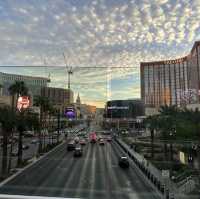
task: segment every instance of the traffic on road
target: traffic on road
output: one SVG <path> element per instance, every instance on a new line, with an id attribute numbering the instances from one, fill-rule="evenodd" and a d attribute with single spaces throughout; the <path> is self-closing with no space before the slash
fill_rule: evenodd
<path id="1" fill-rule="evenodd" d="M 84 129 L 78 132 L 68 133 L 67 139 L 55 150 L 35 164 L 1 187 L 0 188 L 0 193 L 10 193 L 18 195 L 24 194 L 25 195 L 64 197 L 69 198 L 114 198 L 147 198 L 160 198 L 155 193 L 151 186 L 146 182 L 144 180 L 137 171 L 134 164 L 130 162 L 123 151 L 115 141 L 111 133 L 106 135 L 104 135 L 103 131 L 96 131 L 94 125 L 92 128 Z"/>

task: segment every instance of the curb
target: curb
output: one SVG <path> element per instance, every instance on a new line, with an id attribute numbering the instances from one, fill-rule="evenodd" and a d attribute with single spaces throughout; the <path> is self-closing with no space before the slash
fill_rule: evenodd
<path id="1" fill-rule="evenodd" d="M 1 187 L 16 177 L 20 174 L 25 170 L 27 169 L 39 161 L 43 158 L 44 158 L 52 152 L 56 150 L 58 148 L 64 144 L 64 142 L 61 143 L 51 150 L 38 158 L 38 159 L 32 162 L 23 168 L 18 171 L 14 174 L 4 180 L 0 183 L 0 187 Z M 36 158 L 34 157 L 30 160 L 34 160 Z"/>

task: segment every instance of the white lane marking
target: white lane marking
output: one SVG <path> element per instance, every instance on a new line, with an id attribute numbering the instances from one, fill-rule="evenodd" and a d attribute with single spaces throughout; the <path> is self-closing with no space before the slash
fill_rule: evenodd
<path id="1" fill-rule="evenodd" d="M 2 198 L 3 199 L 58 199 L 58 197 L 47 197 L 35 196 L 31 196 L 17 195 L 6 195 L 8 194 L 4 195 L 6 194 L 0 194 L 0 199 Z M 67 199 L 79 199 L 77 198 L 64 198 Z"/>
<path id="2" fill-rule="evenodd" d="M 77 186 L 77 193 L 75 197 L 78 197 L 79 193 L 80 195 L 81 184 L 83 184 L 83 182 L 87 182 L 88 180 L 88 176 L 86 176 L 86 170 L 89 165 L 87 165 L 91 163 L 89 161 L 89 157 L 91 150 L 91 148 L 90 143 L 87 147 L 86 153 L 87 153 L 85 158 L 84 161 L 83 168 L 80 176 L 80 180 Z"/>
<path id="3" fill-rule="evenodd" d="M 93 160 L 92 158 L 92 163 L 91 168 L 92 174 L 90 179 L 91 181 L 91 187 L 90 191 L 89 198 L 94 198 L 94 189 L 95 175 L 96 160 L 96 158 L 94 158 L 96 153 L 97 146 L 96 145 L 91 147 L 93 147 L 92 151 L 93 149 L 92 154 L 93 152 L 92 156 Z"/>

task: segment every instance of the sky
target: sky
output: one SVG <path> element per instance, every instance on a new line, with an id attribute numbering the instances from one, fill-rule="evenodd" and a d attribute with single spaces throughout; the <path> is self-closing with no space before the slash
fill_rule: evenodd
<path id="1" fill-rule="evenodd" d="M 140 62 L 149 61 L 155 61 L 165 59 L 173 59 L 188 54 L 195 41 L 200 40 L 200 0 L 194 0 L 186 1 L 184 0 L 0 0 L 0 67 L 0 71 L 27 75 L 48 77 L 50 72 L 51 82 L 50 86 L 67 88 L 67 70 L 64 65 L 72 66 L 73 73 L 71 80 L 71 86 L 75 93 L 75 98 L 79 91 L 83 103 L 94 104 L 102 108 L 105 101 L 112 99 L 131 99 L 140 97 Z M 38 66 L 40 65 L 47 67 L 7 67 L 10 66 Z M 64 60 L 63 53 L 65 54 L 66 61 Z"/>

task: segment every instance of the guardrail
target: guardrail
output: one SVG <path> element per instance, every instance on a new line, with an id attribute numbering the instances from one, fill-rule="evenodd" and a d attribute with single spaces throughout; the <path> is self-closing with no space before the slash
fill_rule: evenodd
<path id="1" fill-rule="evenodd" d="M 116 141 L 130 158 L 133 160 L 136 165 L 149 180 L 150 181 L 152 182 L 157 189 L 163 196 L 166 199 L 175 199 L 184 198 L 182 194 L 180 197 L 176 184 L 174 183 L 169 179 L 169 184 L 171 185 L 167 187 L 164 182 L 163 180 L 161 171 L 156 168 L 143 157 L 143 156 L 136 152 L 132 151 L 128 145 L 121 140 L 117 138 L 116 137 Z"/>

